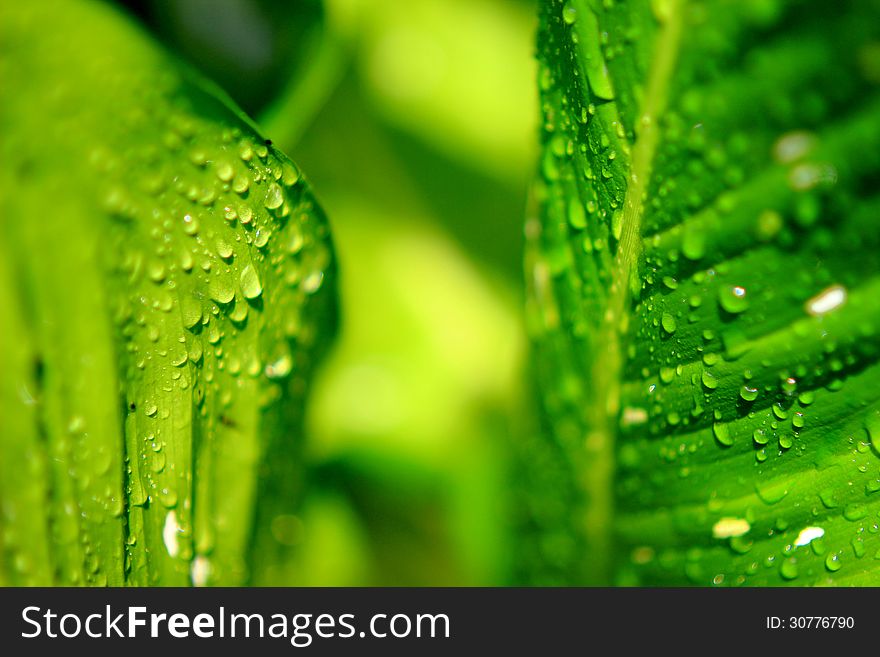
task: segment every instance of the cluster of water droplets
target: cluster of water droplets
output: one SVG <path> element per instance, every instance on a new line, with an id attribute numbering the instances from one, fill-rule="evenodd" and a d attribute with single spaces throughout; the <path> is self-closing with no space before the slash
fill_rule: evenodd
<path id="1" fill-rule="evenodd" d="M 868 554 L 880 559 L 875 492 L 880 489 L 880 466 L 870 368 L 880 355 L 875 282 L 866 283 L 855 261 L 877 260 L 853 247 L 844 255 L 833 245 L 874 241 L 866 232 L 875 204 L 859 209 L 861 186 L 877 172 L 878 158 L 852 157 L 880 138 L 869 108 L 853 112 L 854 118 L 827 126 L 835 108 L 843 109 L 843 94 L 818 95 L 816 82 L 831 74 L 801 55 L 810 49 L 835 47 L 814 40 L 769 42 L 745 61 L 721 46 L 782 20 L 784 3 L 770 2 L 761 13 L 736 7 L 718 8 L 716 17 L 694 11 L 685 15 L 687 37 L 668 91 L 669 108 L 656 118 L 660 136 L 643 199 L 642 267 L 632 282 L 633 312 L 619 327 L 628 337 L 619 419 L 617 499 L 625 527 L 630 509 L 640 519 L 649 507 L 696 543 L 712 535 L 712 547 L 684 551 L 641 544 L 636 525 L 632 530 L 634 581 L 668 581 L 683 571 L 694 583 L 724 585 L 775 580 L 815 582 Z M 540 214 L 525 226 L 530 245 L 531 325 L 552 380 L 542 381 L 546 406 L 555 414 L 555 439 L 563 445 L 583 422 L 572 409 L 589 404 L 595 395 L 578 380 L 589 376 L 590 354 L 607 347 L 594 341 L 616 282 L 611 279 L 628 189 L 639 182 L 629 167 L 640 129 L 641 84 L 626 84 L 634 51 L 629 38 L 652 32 L 619 3 L 593 5 L 568 0 L 545 9 L 539 76 L 543 117 L 543 157 L 535 194 Z M 692 511 L 679 510 L 672 491 L 710 492 L 709 502 Z M 761 73 L 789 56 L 799 63 L 783 77 Z M 669 20 L 675 2 L 657 2 L 654 7 L 657 25 Z M 857 87 L 859 71 L 841 71 L 830 64 L 838 81 Z M 726 463 L 744 473 L 740 481 L 724 486 Z M 830 507 L 831 490 L 842 500 Z"/>
<path id="2" fill-rule="evenodd" d="M 103 206 L 114 221 L 107 243 L 108 257 L 118 272 L 114 311 L 125 354 L 123 380 L 137 383 L 126 386 L 127 492 L 133 506 L 143 508 L 145 517 L 156 504 L 168 510 L 153 530 L 129 523 L 128 567 L 145 569 L 144 552 L 133 549 L 144 536 L 159 529 L 169 557 L 188 563 L 200 558 L 194 572 L 207 583 L 216 525 L 224 523 L 221 483 L 209 469 L 215 458 L 235 458 L 233 454 L 208 455 L 236 431 L 240 442 L 263 441 L 255 416 L 287 394 L 288 386 L 301 390 L 304 385 L 287 380 L 297 374 L 297 359 L 306 358 L 319 333 L 309 301 L 322 289 L 331 259 L 326 224 L 296 166 L 245 127 L 222 127 L 198 120 L 183 109 L 172 111 L 160 147 L 150 143 L 119 154 L 98 148 L 90 161 L 108 181 Z M 204 490 L 201 504 L 215 507 L 206 513 L 195 509 L 193 481 L 194 477 L 213 482 L 213 491 Z M 130 184 L 138 166 L 151 171 L 138 186 Z M 151 577 L 158 577 L 162 569 L 151 567 Z M 231 569 L 241 573 L 242 563 Z"/>

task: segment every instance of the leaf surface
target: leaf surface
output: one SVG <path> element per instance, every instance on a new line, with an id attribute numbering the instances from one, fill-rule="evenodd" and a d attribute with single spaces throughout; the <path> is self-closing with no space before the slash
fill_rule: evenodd
<path id="1" fill-rule="evenodd" d="M 529 245 L 530 324 L 537 348 L 537 372 L 550 438 L 538 449 L 560 474 L 545 484 L 559 489 L 565 506 L 533 504 L 532 523 L 543 544 L 532 552 L 547 565 L 543 578 L 566 577 L 582 582 L 657 585 L 880 584 L 880 269 L 877 183 L 880 172 L 880 13 L 876 2 L 599 2 L 542 2 L 539 47 L 543 155 L 535 192 L 537 217 L 526 226 Z"/>
<path id="2" fill-rule="evenodd" d="M 0 79 L 5 99 L 0 112 L 3 135 L 0 198 L 3 398 L 0 412 L 2 529 L 2 582 L 13 584 L 226 584 L 271 580 L 290 552 L 288 536 L 303 479 L 300 461 L 302 400 L 316 351 L 334 330 L 333 266 L 327 225 L 309 187 L 294 164 L 261 136 L 255 126 L 221 93 L 163 53 L 112 8 L 95 2 L 6 3 L 0 11 Z"/>

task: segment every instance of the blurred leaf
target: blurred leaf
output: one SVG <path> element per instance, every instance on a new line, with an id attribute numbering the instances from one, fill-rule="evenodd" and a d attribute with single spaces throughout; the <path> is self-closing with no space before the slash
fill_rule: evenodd
<path id="1" fill-rule="evenodd" d="M 350 55 L 348 46 L 331 27 L 325 24 L 322 29 L 313 31 L 306 60 L 287 75 L 285 85 L 277 95 L 259 115 L 259 121 L 266 131 L 274 135 L 278 144 L 287 150 L 296 147 L 308 127 L 330 97 L 344 76 Z"/>
<path id="2" fill-rule="evenodd" d="M 272 520 L 272 531 L 276 539 L 294 551 L 295 559 L 278 560 L 263 568 L 253 582 L 255 586 L 329 586 L 366 586 L 374 584 L 371 578 L 376 569 L 372 562 L 368 536 L 363 525 L 362 518 L 358 517 L 347 500 L 338 493 L 325 490 L 314 490 L 302 501 L 302 507 L 296 515 L 279 515 Z"/>
<path id="3" fill-rule="evenodd" d="M 332 463 L 338 485 L 346 491 L 370 531 L 376 562 L 376 578 L 383 584 L 441 584 L 498 582 L 503 575 L 506 531 L 503 513 L 504 441 L 515 413 L 524 343 L 514 295 L 491 283 L 442 232 L 419 215 L 393 214 L 364 198 L 330 186 L 324 189 L 324 202 L 334 218 L 334 237 L 341 262 L 346 262 L 339 278 L 344 319 L 339 342 L 318 373 L 309 406 L 310 458 L 326 469 L 313 478 L 317 486 L 327 485 L 326 467 Z"/>
<path id="4" fill-rule="evenodd" d="M 90 2 L 5 3 L 0 11 L 0 83 L 8 95 L 0 110 L 3 162 L 0 198 L 3 262 L 0 279 L 4 334 L 0 346 L 5 375 L 0 413 L 3 582 L 18 584 L 242 584 L 287 558 L 292 550 L 277 535 L 274 518 L 295 514 L 302 482 L 301 421 L 303 398 L 314 357 L 333 332 L 334 274 L 327 225 L 309 187 L 293 163 L 261 137 L 252 124 L 222 93 L 174 63 L 110 7 Z"/>
<path id="5" fill-rule="evenodd" d="M 146 23 L 165 44 L 229 93 L 247 112 L 254 114 L 263 110 L 281 94 L 290 93 L 287 87 L 297 87 L 300 81 L 310 75 L 314 67 L 314 58 L 322 47 L 328 30 L 321 0 L 298 0 L 291 2 L 276 2 L 272 0 L 225 0 L 219 3 L 214 0 L 120 0 Z M 294 106 L 290 117 L 291 121 L 300 121 L 310 113 Z"/>
<path id="6" fill-rule="evenodd" d="M 519 428 L 518 407 L 524 340 L 518 287 L 521 283 L 521 215 L 525 197 L 525 175 L 519 186 L 467 163 L 467 157 L 449 157 L 412 134 L 389 124 L 368 99 L 356 74 L 348 74 L 296 148 L 296 157 L 309 171 L 332 218 L 335 242 L 340 250 L 343 333 L 334 354 L 322 365 L 309 405 L 314 487 L 343 492 L 369 537 L 371 582 L 389 584 L 486 584 L 506 581 L 510 538 L 507 522 L 506 442 Z"/>
<path id="7" fill-rule="evenodd" d="M 430 143 L 437 150 L 503 179 L 518 180 L 532 165 L 535 109 L 533 48 L 534 10 L 531 4 L 506 0 L 412 0 L 403 4 L 395 0 L 327 0 L 327 11 L 357 48 L 357 68 L 377 111 L 392 123 Z"/>
<path id="8" fill-rule="evenodd" d="M 542 169 L 536 188 L 540 220 L 529 222 L 532 328 L 537 340 L 539 373 L 553 441 L 535 467 L 563 453 L 574 466 L 574 489 L 566 532 L 582 547 L 567 553 L 571 575 L 590 582 L 640 584 L 880 584 L 880 477 L 880 265 L 877 182 L 880 171 L 880 102 L 873 63 L 880 31 L 878 3 L 767 2 L 664 2 L 604 3 L 546 0 L 541 7 L 539 76 L 544 114 Z M 560 528 L 540 521 L 542 508 L 535 506 L 536 523 L 548 536 Z"/>

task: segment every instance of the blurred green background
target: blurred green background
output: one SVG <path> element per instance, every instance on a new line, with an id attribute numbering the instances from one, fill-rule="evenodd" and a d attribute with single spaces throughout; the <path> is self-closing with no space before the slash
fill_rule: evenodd
<path id="1" fill-rule="evenodd" d="M 171 50 L 220 84 L 305 171 L 330 217 L 341 273 L 341 331 L 333 350 L 320 367 L 310 397 L 307 422 L 312 478 L 299 521 L 280 529 L 286 541 L 299 547 L 298 585 L 495 585 L 516 582 L 514 527 L 521 517 L 510 447 L 532 430 L 535 415 L 527 382 L 527 344 L 523 322 L 522 227 L 537 141 L 537 99 L 533 53 L 536 15 L 532 0 L 221 0 L 145 0 L 120 3 Z"/>

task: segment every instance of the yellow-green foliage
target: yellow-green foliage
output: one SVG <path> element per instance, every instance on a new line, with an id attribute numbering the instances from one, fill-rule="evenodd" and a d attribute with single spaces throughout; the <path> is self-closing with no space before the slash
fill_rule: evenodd
<path id="1" fill-rule="evenodd" d="M 327 225 L 296 165 L 269 144 L 225 96 L 173 61 L 114 10 L 97 2 L 5 3 L 0 11 L 2 167 L 0 171 L 0 287 L 3 384 L 0 402 L 0 582 L 15 584 L 239 584 L 272 576 L 285 563 L 284 525 L 296 508 L 301 479 L 301 406 L 316 348 L 332 334 L 334 274 Z"/>

